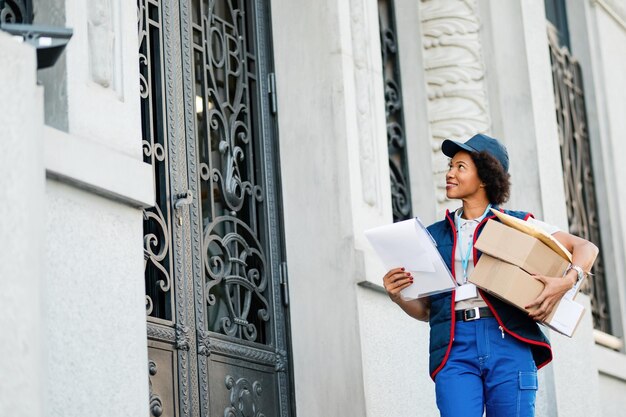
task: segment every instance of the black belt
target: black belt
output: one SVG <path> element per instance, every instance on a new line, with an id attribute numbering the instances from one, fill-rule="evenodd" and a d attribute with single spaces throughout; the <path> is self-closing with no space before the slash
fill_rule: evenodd
<path id="1" fill-rule="evenodd" d="M 475 307 L 473 308 L 463 310 L 459 310 L 455 312 L 456 321 L 464 321 L 464 322 L 476 320 L 481 318 L 490 317 L 495 317 L 491 311 L 488 307 Z"/>

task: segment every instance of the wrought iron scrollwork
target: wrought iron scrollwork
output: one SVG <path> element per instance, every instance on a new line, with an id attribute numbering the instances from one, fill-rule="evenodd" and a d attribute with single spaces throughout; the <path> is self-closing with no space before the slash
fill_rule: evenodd
<path id="1" fill-rule="evenodd" d="M 406 154 L 406 147 L 403 108 L 400 78 L 400 67 L 397 43 L 393 0 L 378 0 L 380 28 L 381 50 L 382 54 L 387 132 L 393 217 L 394 221 L 406 220 L 412 216 L 408 169 L 408 162 Z"/>
<path id="2" fill-rule="evenodd" d="M 247 35 L 251 16 L 246 13 L 247 2 L 242 0 L 222 1 L 196 0 L 194 19 L 194 54 L 197 131 L 203 224 L 203 243 L 206 305 L 208 312 L 207 322 L 210 330 L 245 340 L 266 343 L 268 326 L 270 319 L 267 260 L 263 245 L 266 227 L 262 222 L 264 207 L 264 191 L 261 185 L 261 162 L 258 157 L 262 154 L 258 122 L 257 59 L 254 40 Z"/>
<path id="3" fill-rule="evenodd" d="M 246 378 L 240 378 L 236 380 L 231 375 L 227 375 L 225 379 L 225 384 L 230 393 L 230 406 L 226 407 L 224 411 L 224 417 L 266 417 L 260 410 L 258 404 L 263 390 L 260 381 L 255 381 L 251 384 Z"/>
<path id="4" fill-rule="evenodd" d="M 138 0 L 138 12 L 140 88 L 142 119 L 142 144 L 144 161 L 153 167 L 157 206 L 143 211 L 144 245 L 144 266 L 146 286 L 146 315 L 168 320 L 172 320 L 171 261 L 171 222 L 169 193 L 167 137 L 160 121 L 164 119 L 162 75 L 163 66 L 160 2 L 148 0 Z"/>
<path id="5" fill-rule="evenodd" d="M 221 297 L 227 308 L 227 314 L 216 319 L 220 330 L 226 335 L 243 338 L 253 341 L 257 340 L 258 328 L 269 321 L 269 304 L 264 294 L 267 288 L 267 272 L 265 262 L 265 258 L 260 245 L 251 229 L 244 223 L 236 218 L 228 217 L 223 217 L 217 219 L 208 226 L 204 235 L 205 270 L 207 279 L 206 287 L 207 301 L 208 305 L 214 306 L 218 300 L 213 288 L 220 285 L 222 290 Z"/>
<path id="6" fill-rule="evenodd" d="M 18 23 L 29 24 L 33 22 L 33 9 L 32 0 L 0 0 L 0 23 Z"/>
<path id="7" fill-rule="evenodd" d="M 148 365 L 149 373 L 149 408 L 151 417 L 160 417 L 163 413 L 163 403 L 161 397 L 157 394 L 153 392 L 152 385 L 152 379 L 151 377 L 157 375 L 157 365 L 155 361 L 149 359 L 149 367 Z"/>
<path id="8" fill-rule="evenodd" d="M 551 57 L 555 102 L 563 167 L 567 209 L 570 232 L 592 242 L 601 249 L 601 238 L 593 171 L 591 163 L 590 147 L 583 85 L 580 65 L 566 47 L 560 47 L 555 27 L 549 24 L 548 34 Z M 594 327 L 610 334 L 611 328 L 602 249 L 594 267 L 594 275 L 583 290 L 590 294 Z"/>

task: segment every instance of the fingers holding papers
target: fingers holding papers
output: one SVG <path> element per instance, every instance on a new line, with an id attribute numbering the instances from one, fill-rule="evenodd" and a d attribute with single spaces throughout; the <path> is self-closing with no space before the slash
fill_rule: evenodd
<path id="1" fill-rule="evenodd" d="M 400 267 L 392 269 L 383 277 L 383 281 L 384 287 L 390 298 L 394 301 L 400 300 L 400 292 L 405 288 L 409 286 L 413 283 L 413 278 L 410 273 L 405 271 L 405 268 Z"/>

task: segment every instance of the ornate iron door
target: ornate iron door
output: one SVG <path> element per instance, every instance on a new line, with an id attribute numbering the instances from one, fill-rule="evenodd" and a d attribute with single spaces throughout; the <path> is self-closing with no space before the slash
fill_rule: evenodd
<path id="1" fill-rule="evenodd" d="M 153 416 L 286 417 L 292 415 L 288 365 L 285 268 L 282 259 L 275 139 L 274 107 L 267 0 L 138 0 L 144 158 L 153 165 L 158 205 L 144 213 L 144 240 L 150 386 L 150 410 Z"/>

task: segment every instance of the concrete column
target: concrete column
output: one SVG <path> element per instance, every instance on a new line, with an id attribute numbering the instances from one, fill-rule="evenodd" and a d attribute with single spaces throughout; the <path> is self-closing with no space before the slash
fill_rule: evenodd
<path id="1" fill-rule="evenodd" d="M 37 417 L 47 415 L 43 409 L 42 391 L 46 384 L 42 358 L 42 318 L 41 313 L 42 259 L 42 237 L 44 233 L 44 188 L 45 174 L 43 164 L 43 90 L 36 85 L 36 56 L 33 48 L 0 31 L 0 98 L 0 125 L 2 129 L 2 151 L 0 155 L 0 188 L 2 192 L 0 207 L 0 229 L 4 243 L 0 257 L 0 356 L 0 416 Z"/>
<path id="2" fill-rule="evenodd" d="M 360 328 L 357 283 L 372 279 L 380 283 L 379 265 L 373 273 L 368 266 L 377 260 L 362 255 L 361 250 L 367 250 L 362 231 L 372 225 L 391 221 L 391 203 L 386 145 L 383 92 L 376 3 L 362 0 L 341 1 L 329 0 L 314 4 L 304 1 L 280 0 L 272 4 L 272 16 L 277 87 L 285 234 L 290 280 L 291 306 L 290 310 L 294 366 L 296 406 L 299 416 L 362 416 L 367 414 L 362 336 Z"/>

